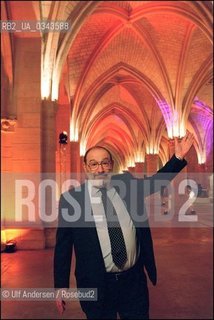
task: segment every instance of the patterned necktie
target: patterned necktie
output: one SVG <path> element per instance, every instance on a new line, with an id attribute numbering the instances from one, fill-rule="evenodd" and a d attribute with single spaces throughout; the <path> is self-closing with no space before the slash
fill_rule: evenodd
<path id="1" fill-rule="evenodd" d="M 122 269 L 127 260 L 127 255 L 125 243 L 121 227 L 115 210 L 112 203 L 108 197 L 107 194 L 107 190 L 106 188 L 102 188 L 100 189 L 102 196 L 102 200 L 106 217 L 108 227 L 108 231 L 111 245 L 111 249 L 113 261 L 118 268 Z M 112 218 L 111 220 L 113 221 L 110 221 L 110 213 Z"/>

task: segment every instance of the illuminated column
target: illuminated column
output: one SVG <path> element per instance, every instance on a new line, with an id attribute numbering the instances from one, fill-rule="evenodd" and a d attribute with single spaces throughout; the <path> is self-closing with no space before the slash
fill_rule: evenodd
<path id="1" fill-rule="evenodd" d="M 70 169 L 72 178 L 77 179 L 81 178 L 80 177 L 80 145 L 79 141 L 71 141 L 70 144 Z"/>
<path id="2" fill-rule="evenodd" d="M 82 183 L 85 179 L 85 175 L 83 166 L 84 160 L 84 156 L 80 156 L 80 171 L 81 177 L 80 175 L 80 180 Z"/>
<path id="3" fill-rule="evenodd" d="M 56 117 L 57 103 L 50 100 L 43 100 L 42 103 L 42 113 L 41 117 L 42 125 L 42 134 L 41 145 L 42 155 L 41 153 L 42 162 L 41 167 L 42 165 L 42 172 L 47 173 L 55 173 L 56 161 Z"/>
<path id="4" fill-rule="evenodd" d="M 84 162 L 84 156 L 80 156 L 80 171 L 81 173 L 84 172 L 83 164 Z"/>
<path id="5" fill-rule="evenodd" d="M 135 162 L 135 169 L 136 177 L 142 178 L 144 174 L 144 163 L 142 162 Z"/>
<path id="6" fill-rule="evenodd" d="M 198 164 L 198 168 L 197 168 L 199 172 L 204 173 L 205 173 L 206 169 L 205 171 L 205 163 L 201 163 L 203 164 Z"/>
<path id="7" fill-rule="evenodd" d="M 12 162 L 13 156 L 13 143 L 15 131 L 15 127 L 17 122 L 16 120 L 2 119 L 1 120 L 1 129 L 2 137 L 1 141 L 2 147 L 2 172 L 12 172 L 13 170 L 13 160 Z"/>
<path id="8" fill-rule="evenodd" d="M 208 175 L 206 173 L 205 163 L 201 163 L 203 164 L 198 164 L 196 171 L 197 170 L 196 172 L 198 172 L 197 183 L 200 183 L 201 184 L 203 188 L 207 188 L 209 184 L 208 177 Z"/>
<path id="9" fill-rule="evenodd" d="M 157 172 L 159 166 L 158 165 L 158 160 L 159 158 L 157 154 L 146 154 L 146 166 L 147 170 L 146 171 L 149 176 Z"/>
<path id="10" fill-rule="evenodd" d="M 15 174 L 13 174 L 13 144 L 15 132 L 15 126 L 17 122 L 5 119 L 1 119 L 1 152 L 2 150 L 1 159 L 1 187 L 2 185 L 1 192 L 1 226 L 3 229 L 6 223 L 7 225 L 7 220 L 10 221 L 11 217 L 14 218 L 15 206 L 14 207 L 15 199 L 14 192 L 11 191 L 14 184 Z"/>
<path id="11" fill-rule="evenodd" d="M 135 173 L 135 167 L 128 167 L 127 170 L 128 168 L 128 172 L 133 173 Z"/>
<path id="12" fill-rule="evenodd" d="M 49 181 L 52 183 L 51 187 L 46 187 L 40 196 L 43 202 L 40 206 L 41 214 L 46 215 L 43 217 L 50 216 L 56 213 L 56 206 L 53 204 L 57 202 L 57 197 L 60 193 L 60 186 L 56 180 L 56 119 L 57 103 L 50 100 L 42 100 L 41 111 L 41 174 L 42 183 L 45 184 L 45 181 Z M 43 225 L 45 229 L 45 246 L 48 247 L 50 242 L 49 238 L 54 237 L 54 229 L 56 226 L 56 221 L 49 222 L 47 218 L 43 218 Z"/>

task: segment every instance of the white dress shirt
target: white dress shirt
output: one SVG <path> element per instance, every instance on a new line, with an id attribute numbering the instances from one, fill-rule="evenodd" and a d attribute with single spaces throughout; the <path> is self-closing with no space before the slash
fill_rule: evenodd
<path id="1" fill-rule="evenodd" d="M 135 263 L 137 258 L 136 235 L 136 229 L 124 204 L 118 193 L 116 191 L 114 187 L 109 187 L 107 190 L 107 195 L 111 201 L 117 214 L 123 234 L 125 242 L 127 254 L 127 261 L 121 271 L 114 263 L 112 258 L 111 249 L 111 245 L 110 241 L 105 213 L 103 205 L 101 198 L 101 191 L 97 188 L 92 186 L 88 180 L 88 187 L 91 203 L 92 208 L 92 212 L 94 219 L 98 236 L 105 265 L 107 272 L 118 272 L 123 271 L 128 269 L 132 267 Z"/>

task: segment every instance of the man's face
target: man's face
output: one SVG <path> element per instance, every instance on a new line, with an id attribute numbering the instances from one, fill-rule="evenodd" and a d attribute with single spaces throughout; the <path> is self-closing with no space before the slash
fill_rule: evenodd
<path id="1" fill-rule="evenodd" d="M 106 150 L 101 148 L 96 148 L 98 149 L 92 149 L 87 155 L 86 163 L 84 163 L 84 169 L 86 173 L 89 180 L 91 180 L 92 184 L 97 187 L 101 187 L 104 186 L 110 181 L 113 168 L 113 161 L 111 161 L 110 156 Z"/>

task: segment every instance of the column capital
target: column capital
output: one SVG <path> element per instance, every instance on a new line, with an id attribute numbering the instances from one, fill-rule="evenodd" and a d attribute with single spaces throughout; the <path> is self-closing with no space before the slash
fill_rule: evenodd
<path id="1" fill-rule="evenodd" d="M 146 170 L 147 174 L 151 175 L 152 174 L 156 173 L 158 169 L 158 162 L 159 158 L 158 154 L 146 154 Z"/>
<path id="2" fill-rule="evenodd" d="M 135 172 L 140 173 L 142 173 L 143 172 L 145 163 L 143 162 L 135 162 Z"/>
<path id="3" fill-rule="evenodd" d="M 47 99 L 44 98 L 42 101 L 42 105 L 43 111 L 45 111 L 47 113 L 55 112 L 56 114 L 57 110 L 58 104 L 57 100 L 51 101 L 53 100 Z"/>
<path id="4" fill-rule="evenodd" d="M 145 157 L 153 157 L 154 158 L 160 156 L 158 154 L 154 154 L 146 153 Z"/>
<path id="5" fill-rule="evenodd" d="M 133 173 L 135 172 L 135 167 L 128 167 L 127 170 L 128 168 L 128 172 Z"/>
<path id="6" fill-rule="evenodd" d="M 200 172 L 205 172 L 206 167 L 205 164 L 206 163 L 200 163 L 202 164 L 198 164 L 198 168 Z"/>

